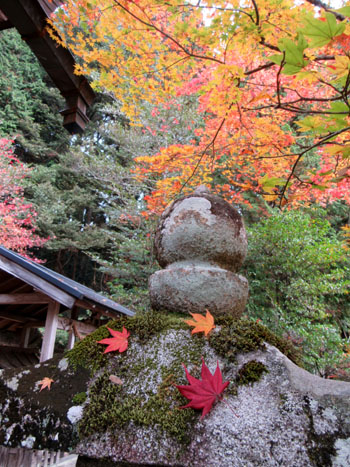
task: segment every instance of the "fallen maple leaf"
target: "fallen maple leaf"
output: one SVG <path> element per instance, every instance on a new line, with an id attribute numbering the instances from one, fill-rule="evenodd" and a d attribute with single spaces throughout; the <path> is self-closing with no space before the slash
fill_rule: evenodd
<path id="1" fill-rule="evenodd" d="M 102 339 L 101 341 L 98 341 L 98 343 L 108 345 L 104 352 L 105 353 L 118 350 L 121 353 L 125 351 L 127 349 L 128 345 L 128 338 L 130 334 L 124 327 L 123 328 L 122 332 L 116 331 L 112 329 L 108 328 L 107 328 L 110 332 L 113 337 L 109 338 Z"/>
<path id="2" fill-rule="evenodd" d="M 120 378 L 115 375 L 111 375 L 110 374 L 109 379 L 113 384 L 120 385 L 124 384 L 123 383 L 123 382 Z"/>
<path id="3" fill-rule="evenodd" d="M 222 374 L 218 362 L 214 375 L 210 371 L 206 365 L 202 356 L 202 364 L 201 373 L 202 381 L 190 375 L 185 365 L 183 364 L 186 374 L 188 380 L 191 385 L 176 385 L 177 388 L 183 396 L 184 396 L 191 401 L 187 405 L 180 407 L 181 409 L 190 407 L 196 409 L 202 409 L 201 419 L 210 411 L 215 401 L 222 399 L 222 393 L 229 384 L 229 382 L 222 383 Z"/>
<path id="4" fill-rule="evenodd" d="M 192 333 L 204 332 L 206 337 L 212 329 L 215 328 L 214 322 L 214 318 L 208 310 L 206 312 L 206 316 L 202 316 L 204 315 L 190 313 L 194 319 L 192 320 L 184 320 L 186 324 L 190 326 L 194 326 L 194 328 L 191 333 L 194 334 Z"/>
<path id="5" fill-rule="evenodd" d="M 41 384 L 41 388 L 39 392 L 40 392 L 45 388 L 47 387 L 49 391 L 51 387 L 51 385 L 54 381 L 54 380 L 48 377 L 44 377 L 39 383 L 40 386 Z"/>

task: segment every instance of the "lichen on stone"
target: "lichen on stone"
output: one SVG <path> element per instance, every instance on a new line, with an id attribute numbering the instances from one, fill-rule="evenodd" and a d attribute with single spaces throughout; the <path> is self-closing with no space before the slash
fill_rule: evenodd
<path id="1" fill-rule="evenodd" d="M 140 345 L 140 341 L 136 336 L 125 354 L 116 354 L 108 358 L 109 362 L 95 379 L 89 388 L 88 403 L 84 412 L 83 418 L 79 424 L 79 437 L 86 437 L 96 432 L 104 432 L 109 429 L 118 434 L 129 423 L 139 426 L 158 426 L 160 433 L 164 432 L 182 442 L 188 442 L 191 423 L 198 419 L 198 415 L 192 410 L 180 410 L 180 406 L 185 405 L 186 401 L 176 389 L 175 384 L 186 384 L 185 373 L 181 363 L 196 365 L 199 371 L 201 355 L 205 354 L 205 339 L 196 337 L 191 338 L 187 331 L 179 331 L 175 334 L 173 330 L 165 330 L 150 340 L 147 345 Z M 111 374 L 116 375 L 122 380 L 123 384 L 115 384 L 108 378 Z M 181 336 L 181 346 L 178 340 Z"/>
<path id="2" fill-rule="evenodd" d="M 71 350 L 67 354 L 68 362 L 75 367 L 80 366 L 90 369 L 93 373 L 107 364 L 109 358 L 104 353 L 105 347 L 99 344 L 98 341 L 111 336 L 107 328 L 122 332 L 123 325 L 131 334 L 129 341 L 136 337 L 141 343 L 146 341 L 153 336 L 167 329 L 185 329 L 186 326 L 181 318 L 177 315 L 170 315 L 160 312 L 139 313 L 132 317 L 125 317 L 111 321 L 107 324 L 99 328 L 91 334 L 86 337 Z"/>
<path id="3" fill-rule="evenodd" d="M 151 312 L 113 321 L 97 330 L 74 347 L 66 356 L 71 365 L 89 368 L 94 376 L 89 388 L 88 397 L 83 416 L 79 424 L 79 435 L 82 439 L 95 433 L 110 430 L 116 433 L 129 423 L 139 426 L 158 426 L 160 432 L 166 432 L 182 442 L 189 440 L 190 426 L 199 416 L 194 410 L 182 410 L 178 408 L 187 403 L 174 386 L 175 384 L 187 384 L 182 363 L 192 366 L 192 375 L 199 377 L 201 360 L 209 344 L 219 355 L 232 362 L 237 352 L 247 352 L 263 347 L 265 339 L 292 353 L 291 348 L 276 337 L 263 326 L 251 321 L 234 319 L 230 317 L 216 318 L 218 329 L 207 339 L 200 335 L 191 336 L 182 316 L 157 312 Z M 103 354 L 105 347 L 97 342 L 109 336 L 108 328 L 121 331 L 124 326 L 130 333 L 128 351 L 120 353 Z M 265 369 L 250 368 L 250 382 L 257 381 Z M 108 378 L 113 374 L 120 378 L 124 384 L 116 385 Z M 233 380 L 229 393 L 236 394 L 236 385 Z"/>

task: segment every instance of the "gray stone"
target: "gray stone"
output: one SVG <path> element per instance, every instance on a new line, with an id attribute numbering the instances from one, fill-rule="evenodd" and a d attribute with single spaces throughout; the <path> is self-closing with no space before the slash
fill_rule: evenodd
<path id="1" fill-rule="evenodd" d="M 246 233 L 242 218 L 235 208 L 219 197 L 208 194 L 197 196 L 193 194 L 175 201 L 163 213 L 156 235 L 155 243 L 157 260 L 163 268 L 176 261 L 193 260 L 204 261 L 234 272 L 239 270 L 245 258 L 247 251 L 247 240 Z"/>
<path id="2" fill-rule="evenodd" d="M 149 283 L 150 297 L 151 303 L 154 309 L 165 309 L 176 312 L 200 313 L 207 309 L 214 315 L 218 315 L 228 313 L 238 317 L 243 313 L 246 305 L 248 294 L 248 282 L 246 278 L 230 271 L 203 263 L 179 262 L 171 265 L 166 268 L 157 272 L 151 276 Z"/>
<path id="3" fill-rule="evenodd" d="M 196 312 L 204 312 L 206 308 L 214 315 L 228 313 L 238 317 L 243 313 L 248 296 L 248 284 L 245 278 L 236 274 L 245 259 L 247 248 L 247 238 L 242 218 L 235 208 L 222 199 L 209 193 L 206 187 L 200 186 L 193 194 L 182 198 L 172 203 L 163 213 L 155 238 L 155 250 L 159 264 L 165 269 L 154 274 L 149 281 L 150 302 L 153 308 L 157 310 L 164 309 L 169 311 Z"/>

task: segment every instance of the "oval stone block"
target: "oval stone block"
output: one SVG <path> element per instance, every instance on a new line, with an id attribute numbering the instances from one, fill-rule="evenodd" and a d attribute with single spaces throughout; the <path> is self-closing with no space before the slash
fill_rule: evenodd
<path id="1" fill-rule="evenodd" d="M 208 265 L 188 264 L 180 264 L 178 263 L 163 270 L 158 271 L 151 276 L 149 282 L 149 287 L 151 304 L 153 308 L 158 310 L 165 309 L 170 311 L 188 313 L 203 313 L 207 308 L 213 315 L 230 314 L 239 318 L 244 311 L 248 296 L 248 283 L 247 279 L 230 271 Z"/>
<path id="2" fill-rule="evenodd" d="M 174 262 L 187 260 L 204 261 L 234 272 L 238 271 L 244 261 L 247 250 L 247 240 L 246 233 L 242 218 L 235 208 L 221 198 L 207 193 L 198 196 L 195 191 L 194 195 L 189 195 L 174 202 L 164 211 L 156 234 L 155 243 L 157 259 L 161 267 L 165 267 Z"/>

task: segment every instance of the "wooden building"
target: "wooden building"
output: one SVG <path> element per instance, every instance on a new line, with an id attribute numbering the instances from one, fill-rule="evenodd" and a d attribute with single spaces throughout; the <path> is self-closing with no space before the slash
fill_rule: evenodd
<path id="1" fill-rule="evenodd" d="M 30 336 L 32 329 L 44 327 L 45 329 L 41 348 L 40 361 L 45 361 L 53 356 L 56 333 L 57 328 L 69 331 L 68 347 L 72 349 L 76 335 L 80 337 L 90 333 L 103 323 L 103 318 L 118 318 L 121 314 L 130 316 L 134 315 L 132 311 L 84 286 L 49 269 L 3 247 L 0 247 L 0 332 L 14 333 L 15 338 L 12 345 L 0 345 L 0 368 L 22 366 L 35 362 L 35 349 L 28 348 Z M 82 321 L 78 319 L 83 310 L 91 310 L 91 315 L 88 321 Z"/>
<path id="2" fill-rule="evenodd" d="M 95 95 L 86 78 L 74 74 L 75 61 L 71 53 L 66 49 L 58 45 L 49 35 L 46 29 L 47 19 L 55 9 L 64 2 L 60 0 L 0 0 L 0 31 L 8 28 L 15 27 L 32 50 L 66 101 L 67 106 L 61 112 L 64 117 L 63 126 L 71 133 L 79 133 L 83 131 L 88 121 L 86 113 L 88 108 L 93 102 Z"/>

